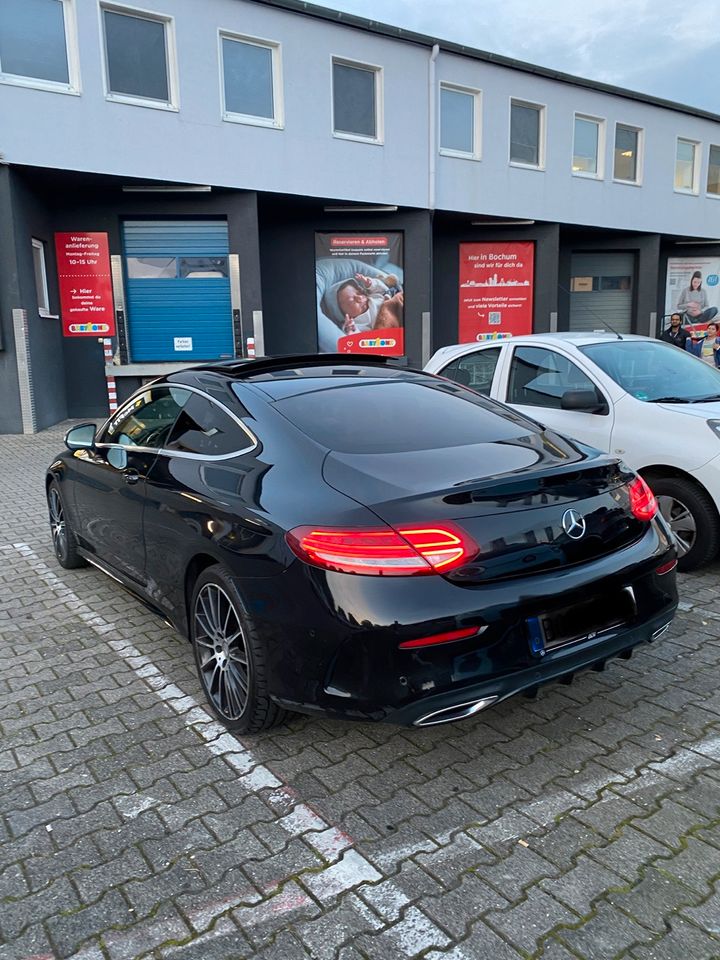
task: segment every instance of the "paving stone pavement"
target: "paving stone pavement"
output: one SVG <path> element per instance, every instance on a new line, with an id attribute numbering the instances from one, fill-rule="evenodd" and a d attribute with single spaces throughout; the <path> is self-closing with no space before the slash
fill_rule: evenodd
<path id="1" fill-rule="evenodd" d="M 188 644 L 97 570 L 63 571 L 53 560 L 44 502 L 43 471 L 61 445 L 66 424 L 31 437 L 0 436 L 0 957 L 4 960 L 120 960 L 150 956 L 156 960 L 396 960 L 421 957 L 427 960 L 605 960 L 709 960 L 720 957 L 720 566 L 681 578 L 682 610 L 666 637 L 602 672 L 581 674 L 572 685 L 546 687 L 535 701 L 515 698 L 467 722 L 423 730 L 297 718 L 261 737 L 235 739 L 205 712 Z"/>

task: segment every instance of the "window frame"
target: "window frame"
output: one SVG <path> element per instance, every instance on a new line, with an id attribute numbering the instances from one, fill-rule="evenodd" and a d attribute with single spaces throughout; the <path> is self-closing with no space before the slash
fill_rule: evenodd
<path id="1" fill-rule="evenodd" d="M 508 127 L 508 166 L 529 170 L 544 172 L 546 168 L 547 108 L 546 104 L 511 96 L 509 100 Z M 538 164 L 533 164 L 512 159 L 512 111 L 513 105 L 529 108 L 536 109 L 539 117 L 538 130 Z"/>
<path id="2" fill-rule="evenodd" d="M 611 411 L 611 405 L 608 399 L 607 392 L 603 385 L 572 357 L 548 344 L 535 344 L 522 343 L 511 345 L 506 368 L 505 397 L 501 402 L 514 407 L 530 407 L 538 409 L 555 410 L 562 411 L 561 403 L 556 406 L 518 402 L 510 399 L 510 392 L 512 383 L 513 365 L 519 350 L 530 349 L 542 351 L 561 358 L 568 364 L 574 368 L 593 386 L 598 398 L 598 407 L 603 406 L 603 410 L 589 415 L 596 416 L 608 416 Z M 566 411 L 564 413 L 589 413 L 589 411 Z"/>
<path id="3" fill-rule="evenodd" d="M 384 93 L 383 66 L 355 60 L 337 55 L 331 55 L 330 68 L 330 115 L 332 135 L 335 139 L 346 140 L 376 145 L 384 146 Z M 375 138 L 350 132 L 336 131 L 335 126 L 334 106 L 335 102 L 334 77 L 334 68 L 335 64 L 372 72 L 374 76 L 375 114 L 376 125 Z"/>
<path id="4" fill-rule="evenodd" d="M 179 112 L 180 107 L 179 96 L 179 79 L 176 46 L 175 17 L 169 14 L 149 10 L 107 0 L 98 0 L 98 10 L 100 34 L 104 95 L 107 102 L 157 109 L 172 112 Z M 164 26 L 165 38 L 166 65 L 169 101 L 162 101 L 130 94 L 112 92 L 111 86 L 104 15 L 105 11 L 136 18 L 160 23 Z"/>
<path id="5" fill-rule="evenodd" d="M 439 86 L 440 94 L 438 98 L 439 115 L 438 130 L 438 149 L 440 155 L 462 159 L 478 161 L 482 160 L 482 90 L 465 86 L 447 81 L 440 81 Z M 442 89 L 473 96 L 473 148 L 471 152 L 462 151 L 442 146 Z"/>
<path id="6" fill-rule="evenodd" d="M 480 346 L 454 357 L 438 371 L 436 375 L 445 377 L 460 385 L 474 390 L 483 396 L 493 399 L 493 389 L 503 357 L 503 343 L 501 341 L 487 346 Z M 496 357 L 487 393 L 477 388 L 477 384 L 463 384 L 446 371 L 455 364 L 458 368 L 462 362 L 483 356 Z"/>
<path id="7" fill-rule="evenodd" d="M 718 150 L 718 162 L 716 165 L 720 171 L 720 144 L 709 143 L 708 148 L 708 166 L 705 187 L 705 193 L 707 197 L 717 200 L 720 200 L 720 174 L 718 178 L 718 192 L 713 192 L 709 190 L 711 155 L 713 149 Z"/>
<path id="8" fill-rule="evenodd" d="M 138 396 L 150 387 L 174 389 L 197 394 L 214 404 L 234 421 L 248 437 L 249 445 L 231 453 L 220 455 L 208 455 L 169 450 L 164 447 L 153 447 L 131 446 L 104 440 L 96 442 L 96 447 L 103 449 L 117 448 L 134 452 L 150 452 L 165 456 L 207 462 L 222 461 L 252 452 L 260 445 L 256 436 L 245 424 L 238 415 L 221 402 L 198 388 L 184 383 L 155 382 L 143 385 L 114 412 L 97 430 L 97 436 L 101 437 L 105 435 L 112 421 L 118 420 L 125 410 L 129 409 Z"/>
<path id="9" fill-rule="evenodd" d="M 283 130 L 285 126 L 284 97 L 282 67 L 282 44 L 277 41 L 242 34 L 221 27 L 218 31 L 218 55 L 220 90 L 221 116 L 222 121 L 263 127 L 272 129 Z M 264 48 L 271 50 L 271 73 L 273 109 L 273 118 L 260 117 L 250 114 L 241 114 L 227 109 L 225 98 L 225 74 L 223 44 L 224 39 Z"/>
<path id="10" fill-rule="evenodd" d="M 62 4 L 68 74 L 68 83 L 24 76 L 3 71 L 0 61 L 0 83 L 10 85 L 75 96 L 80 96 L 82 92 L 80 69 L 77 24 L 75 0 L 59 0 Z"/>
<path id="11" fill-rule="evenodd" d="M 615 121 L 614 127 L 613 148 L 613 163 L 612 168 L 613 172 L 612 181 L 615 183 L 640 187 L 643 185 L 645 129 L 632 124 L 619 121 Z M 636 180 L 626 180 L 615 176 L 615 153 L 618 127 L 634 131 L 637 135 L 636 166 Z"/>
<path id="12" fill-rule="evenodd" d="M 606 118 L 591 115 L 576 111 L 573 115 L 573 130 L 571 160 L 571 175 L 582 179 L 599 180 L 605 180 L 606 131 L 607 123 Z M 575 146 L 575 127 L 577 119 L 595 123 L 598 128 L 598 135 L 596 165 L 597 169 L 595 173 L 574 170 L 573 166 L 576 155 Z"/>
<path id="13" fill-rule="evenodd" d="M 682 195 L 691 196 L 699 196 L 700 188 L 700 168 L 702 156 L 702 142 L 685 137 L 677 136 L 675 142 L 675 163 L 673 179 L 673 184 L 674 192 Z M 675 179 L 677 176 L 678 150 L 680 143 L 688 144 L 694 147 L 692 169 L 692 184 L 691 188 L 682 188 L 675 185 Z"/>
<path id="14" fill-rule="evenodd" d="M 31 243 L 33 254 L 33 263 L 36 291 L 40 287 L 43 294 L 43 303 L 37 303 L 39 317 L 54 319 L 58 317 L 51 312 L 50 305 L 47 278 L 47 271 L 45 247 L 45 242 L 35 237 L 31 237 Z M 39 257 L 36 258 L 35 251 L 39 251 Z"/>

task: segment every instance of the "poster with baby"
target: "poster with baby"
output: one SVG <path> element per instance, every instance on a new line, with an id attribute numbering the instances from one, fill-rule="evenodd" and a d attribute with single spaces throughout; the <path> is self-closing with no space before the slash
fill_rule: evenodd
<path id="1" fill-rule="evenodd" d="M 319 353 L 370 353 L 399 356 L 404 354 L 404 307 L 403 234 L 399 232 L 371 233 L 315 233 L 318 348 Z"/>

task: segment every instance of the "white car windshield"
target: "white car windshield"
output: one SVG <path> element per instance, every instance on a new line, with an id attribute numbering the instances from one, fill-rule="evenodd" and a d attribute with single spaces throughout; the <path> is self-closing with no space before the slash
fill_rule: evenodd
<path id="1" fill-rule="evenodd" d="M 720 370 L 694 357 L 674 345 L 653 341 L 618 340 L 587 345 L 577 348 L 627 392 L 639 400 L 649 402 L 697 402 L 720 399 Z"/>

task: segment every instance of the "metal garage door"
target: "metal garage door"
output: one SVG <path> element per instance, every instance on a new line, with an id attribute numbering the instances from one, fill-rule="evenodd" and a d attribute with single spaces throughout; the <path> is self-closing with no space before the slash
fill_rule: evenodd
<path id="1" fill-rule="evenodd" d="M 126 221 L 123 226 L 128 324 L 129 352 L 132 361 L 205 360 L 223 359 L 234 355 L 230 285 L 228 265 L 228 229 L 225 221 Z"/>
<path id="2" fill-rule="evenodd" d="M 591 331 L 605 328 L 606 323 L 620 333 L 631 333 L 635 264 L 634 253 L 573 253 L 571 263 L 570 308 L 570 331 Z"/>

